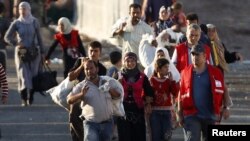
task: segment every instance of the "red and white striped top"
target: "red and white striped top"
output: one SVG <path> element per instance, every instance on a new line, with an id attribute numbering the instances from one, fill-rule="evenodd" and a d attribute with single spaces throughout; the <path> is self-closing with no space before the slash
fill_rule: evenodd
<path id="1" fill-rule="evenodd" d="M 2 93 L 2 97 L 3 96 L 7 97 L 8 95 L 8 84 L 5 71 L 3 66 L 2 65 L 1 63 L 0 65 L 0 84 Z"/>

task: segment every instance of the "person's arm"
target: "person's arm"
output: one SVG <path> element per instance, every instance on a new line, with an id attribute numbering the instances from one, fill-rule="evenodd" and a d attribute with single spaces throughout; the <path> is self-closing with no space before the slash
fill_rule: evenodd
<path id="1" fill-rule="evenodd" d="M 67 103 L 69 104 L 73 104 L 78 102 L 82 100 L 84 100 L 84 96 L 85 96 L 89 88 L 86 84 L 81 90 L 80 92 L 76 94 L 70 93 L 67 97 Z"/>
<path id="2" fill-rule="evenodd" d="M 145 75 L 143 83 L 143 87 L 145 95 L 145 104 L 149 104 L 152 103 L 154 94 L 154 90 L 153 90 L 152 86 L 151 86 L 147 76 Z"/>
<path id="3" fill-rule="evenodd" d="M 50 59 L 51 54 L 53 53 L 59 42 L 58 40 L 54 40 L 54 41 L 51 46 L 50 46 L 46 56 L 45 57 L 46 60 Z"/>
<path id="4" fill-rule="evenodd" d="M 124 29 L 127 23 L 123 22 L 125 23 L 122 23 L 120 27 L 114 30 L 112 37 L 113 35 L 113 37 L 118 35 L 122 36 L 124 32 Z"/>
<path id="5" fill-rule="evenodd" d="M 177 102 L 177 114 L 176 112 L 177 118 L 177 122 L 178 120 L 179 126 L 181 126 L 182 127 L 184 123 L 184 118 L 183 113 L 182 102 L 180 97 L 180 93 L 179 91 Z"/>
<path id="6" fill-rule="evenodd" d="M 16 46 L 17 45 L 17 41 L 15 37 L 15 35 L 17 28 L 16 30 L 16 25 L 17 21 L 13 21 L 15 22 L 12 22 L 5 34 L 4 38 L 5 42 L 13 46 Z"/>
<path id="7" fill-rule="evenodd" d="M 144 101 L 144 108 L 145 114 L 151 114 L 152 112 L 152 108 L 151 104 L 153 101 L 154 91 L 149 81 L 147 76 L 145 75 L 143 83 L 143 89 L 145 94 Z"/>
<path id="8" fill-rule="evenodd" d="M 183 84 L 184 84 L 184 80 L 183 79 L 181 79 L 180 84 L 179 82 L 180 88 L 178 93 L 177 102 L 177 111 L 176 116 L 177 114 L 177 120 L 179 124 L 179 126 L 180 126 L 182 127 L 184 123 L 183 106 L 182 108 L 182 106 L 181 93 L 182 95 L 183 91 L 182 87 L 184 87 Z M 182 78 L 184 78 L 184 74 L 182 72 L 181 77 Z"/>
<path id="9" fill-rule="evenodd" d="M 126 23 L 128 19 L 128 17 L 123 17 L 119 19 L 116 21 L 116 22 L 112 27 L 111 31 L 111 35 L 109 36 L 114 37 L 118 35 L 122 36 L 123 35 L 123 31 L 125 30 L 123 30 L 126 25 Z"/>
<path id="10" fill-rule="evenodd" d="M 119 93 L 115 88 L 110 88 L 109 91 L 110 94 L 113 99 L 116 99 L 120 97 L 121 95 L 120 91 Z"/>
<path id="11" fill-rule="evenodd" d="M 141 12 L 142 14 L 141 15 L 142 19 L 146 20 L 147 16 L 146 18 L 146 14 L 148 5 L 148 0 L 143 0 L 142 4 L 142 8 Z"/>
<path id="12" fill-rule="evenodd" d="M 229 52 L 225 46 L 226 45 L 222 44 L 224 48 L 224 55 L 225 59 L 228 64 L 230 63 L 234 63 L 235 61 L 242 60 L 242 58 L 241 54 L 240 54 L 237 52 Z"/>
<path id="13" fill-rule="evenodd" d="M 82 43 L 81 39 L 79 35 L 77 35 L 77 39 L 78 43 L 79 47 L 78 45 L 79 49 L 79 51 L 85 58 L 86 56 L 86 52 Z"/>
<path id="14" fill-rule="evenodd" d="M 74 65 L 70 72 L 69 71 L 68 75 L 70 81 L 74 80 L 83 72 L 84 66 L 82 64 L 82 59 L 81 58 L 77 59 L 77 60 Z"/>
<path id="15" fill-rule="evenodd" d="M 3 104 L 6 104 L 7 103 L 8 93 L 8 84 L 5 71 L 2 65 L 0 63 L 0 82 L 2 93 L 2 99 L 1 99 Z"/>

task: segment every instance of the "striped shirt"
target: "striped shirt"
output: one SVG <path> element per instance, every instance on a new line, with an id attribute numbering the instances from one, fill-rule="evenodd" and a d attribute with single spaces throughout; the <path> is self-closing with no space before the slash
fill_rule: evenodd
<path id="1" fill-rule="evenodd" d="M 8 95 L 8 84 L 5 71 L 3 66 L 2 65 L 1 63 L 0 65 L 0 83 L 2 92 L 2 96 L 3 96 L 7 97 Z"/>

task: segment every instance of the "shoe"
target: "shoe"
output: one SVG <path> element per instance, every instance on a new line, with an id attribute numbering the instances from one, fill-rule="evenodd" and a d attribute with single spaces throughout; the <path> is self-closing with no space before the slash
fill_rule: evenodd
<path id="1" fill-rule="evenodd" d="M 30 107 L 33 103 L 33 100 L 28 100 L 27 103 Z"/>
<path id="2" fill-rule="evenodd" d="M 28 106 L 28 102 L 24 100 L 22 100 L 22 102 L 21 106 L 24 107 Z"/>

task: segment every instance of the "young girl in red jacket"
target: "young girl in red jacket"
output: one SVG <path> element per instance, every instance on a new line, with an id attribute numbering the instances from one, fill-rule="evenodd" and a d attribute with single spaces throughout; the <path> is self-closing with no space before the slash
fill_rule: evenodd
<path id="1" fill-rule="evenodd" d="M 174 100 L 177 95 L 178 91 L 178 84 L 172 79 L 172 75 L 169 71 L 169 62 L 167 59 L 163 58 L 159 58 L 155 63 L 155 67 L 154 74 L 150 79 L 151 86 L 153 87 L 154 91 L 154 100 L 152 106 L 152 112 L 150 118 L 150 123 L 152 135 L 152 141 L 170 140 L 172 133 L 172 116 L 171 112 L 173 109 Z"/>

